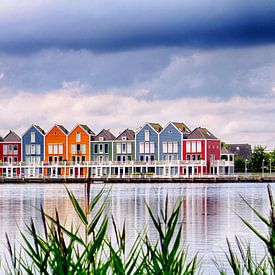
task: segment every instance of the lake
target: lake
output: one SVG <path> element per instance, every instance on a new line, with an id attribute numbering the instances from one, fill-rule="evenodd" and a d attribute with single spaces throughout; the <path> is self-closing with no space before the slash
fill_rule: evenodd
<path id="1" fill-rule="evenodd" d="M 148 228 L 150 236 L 153 240 L 157 238 L 150 221 L 144 201 L 148 203 L 155 214 L 164 207 L 166 194 L 168 194 L 170 210 L 178 199 L 182 199 L 182 219 L 184 223 L 183 236 L 183 245 L 188 247 L 188 255 L 193 256 L 197 251 L 201 261 L 204 274 L 218 274 L 211 260 L 215 257 L 225 264 L 224 253 L 227 249 L 225 237 L 233 242 L 236 234 L 245 240 L 250 241 L 259 255 L 263 254 L 262 245 L 240 220 L 236 213 L 245 218 L 265 233 L 265 228 L 240 197 L 242 196 L 261 213 L 268 215 L 269 211 L 269 206 L 266 187 L 267 183 L 235 183 L 213 184 L 174 184 L 168 183 L 166 184 L 118 184 L 112 185 L 109 197 L 108 212 L 113 214 L 119 225 L 126 223 L 127 237 L 130 241 L 149 224 Z M 76 221 L 76 216 L 69 202 L 64 186 L 60 184 L 1 184 L 0 189 L 0 256 L 3 260 L 5 237 L 7 231 L 12 240 L 20 239 L 19 228 L 25 228 L 24 223 L 29 223 L 31 216 L 38 228 L 42 228 L 40 214 L 37 209 L 42 205 L 47 213 L 51 214 L 57 208 L 63 220 L 67 217 L 67 222 Z M 71 184 L 67 186 L 82 203 L 84 199 L 84 184 Z M 94 196 L 104 185 L 96 184 L 91 187 Z M 275 193 L 275 183 L 271 185 Z M 106 192 L 111 187 L 106 185 Z"/>

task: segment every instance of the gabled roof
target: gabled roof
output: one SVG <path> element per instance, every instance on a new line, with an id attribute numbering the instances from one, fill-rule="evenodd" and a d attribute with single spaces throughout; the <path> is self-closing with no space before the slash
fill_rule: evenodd
<path id="1" fill-rule="evenodd" d="M 159 123 L 148 123 L 156 132 L 160 132 L 163 128 Z"/>
<path id="2" fill-rule="evenodd" d="M 62 125 L 59 124 L 55 124 L 46 134 L 47 135 L 55 128 L 53 127 L 57 127 L 66 135 L 69 133 L 67 129 Z"/>
<path id="3" fill-rule="evenodd" d="M 191 131 L 184 123 L 180 122 L 172 122 L 172 123 L 180 132 L 185 133 L 190 133 Z"/>
<path id="4" fill-rule="evenodd" d="M 67 135 L 69 132 L 68 131 L 63 125 L 57 124 L 58 127 Z"/>
<path id="5" fill-rule="evenodd" d="M 79 124 L 81 123 L 78 124 L 72 129 L 70 133 L 71 133 L 79 126 L 89 135 L 95 135 L 93 131 L 85 124 Z"/>
<path id="6" fill-rule="evenodd" d="M 45 135 L 45 131 L 39 126 L 37 125 L 33 125 L 34 127 L 44 135 Z"/>
<path id="7" fill-rule="evenodd" d="M 89 134 L 94 135 L 96 134 L 85 124 L 79 124 L 83 129 L 84 130 Z"/>
<path id="8" fill-rule="evenodd" d="M 110 132 L 110 130 L 103 129 L 103 130 L 91 139 L 94 141 L 99 141 L 99 138 L 103 137 L 103 140 L 110 141 L 110 140 L 114 140 L 116 139 L 114 135 Z"/>
<path id="9" fill-rule="evenodd" d="M 129 140 L 135 140 L 135 133 L 134 131 L 127 128 L 128 129 L 126 129 L 120 134 L 119 135 L 116 139 L 117 140 L 122 140 L 122 137 L 126 137 L 128 141 Z"/>
<path id="10" fill-rule="evenodd" d="M 237 155 L 244 158 L 244 159 L 248 159 L 250 156 L 252 152 L 252 150 L 251 145 L 247 144 L 228 144 L 229 146 L 229 150 L 236 155 Z"/>
<path id="11" fill-rule="evenodd" d="M 3 138 L 3 142 L 21 142 L 21 139 L 14 131 L 10 130 L 10 132 Z"/>
<path id="12" fill-rule="evenodd" d="M 207 130 L 209 129 L 199 127 L 197 128 L 195 128 L 187 137 L 187 139 L 218 139 L 209 131 Z"/>

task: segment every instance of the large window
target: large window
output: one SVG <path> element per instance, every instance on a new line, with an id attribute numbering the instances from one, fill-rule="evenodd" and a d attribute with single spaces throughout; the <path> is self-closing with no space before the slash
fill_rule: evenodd
<path id="1" fill-rule="evenodd" d="M 154 154 L 155 152 L 154 142 L 150 142 L 150 153 Z"/>
<path id="2" fill-rule="evenodd" d="M 3 154 L 8 154 L 8 145 L 4 145 L 3 148 Z"/>
<path id="3" fill-rule="evenodd" d="M 40 155 L 41 151 L 40 146 L 40 144 L 36 144 L 36 150 L 35 148 L 36 152 L 36 155 Z"/>
<path id="4" fill-rule="evenodd" d="M 116 147 L 117 145 L 117 154 L 121 154 L 121 143 L 117 143 Z"/>
<path id="5" fill-rule="evenodd" d="M 127 144 L 127 153 L 130 154 L 132 153 L 132 145 L 129 141 Z"/>
<path id="6" fill-rule="evenodd" d="M 147 142 L 145 144 L 145 154 L 150 153 L 150 144 L 151 143 Z"/>
<path id="7" fill-rule="evenodd" d="M 101 153 L 102 155 L 103 151 L 103 144 L 99 144 L 99 153 Z"/>
<path id="8" fill-rule="evenodd" d="M 76 154 L 76 145 L 75 144 L 71 144 L 71 152 L 72 154 Z"/>
<path id="9" fill-rule="evenodd" d="M 186 152 L 189 153 L 191 152 L 191 146 L 190 142 L 186 142 Z"/>
<path id="10" fill-rule="evenodd" d="M 150 133 L 149 130 L 145 130 L 144 135 L 144 139 L 145 141 L 149 141 L 150 137 Z"/>
<path id="11" fill-rule="evenodd" d="M 140 142 L 139 145 L 139 150 L 142 155 L 144 152 L 144 142 Z"/>
<path id="12" fill-rule="evenodd" d="M 31 145 L 27 144 L 26 143 L 25 148 L 26 155 L 30 155 L 30 146 Z"/>
<path id="13" fill-rule="evenodd" d="M 109 152 L 109 145 L 108 144 L 104 144 L 104 150 L 105 154 L 108 154 Z"/>
<path id="14" fill-rule="evenodd" d="M 192 142 L 192 152 L 196 152 L 196 142 Z"/>
<path id="15" fill-rule="evenodd" d="M 35 132 L 31 132 L 31 143 L 35 143 Z"/>
<path id="16" fill-rule="evenodd" d="M 35 144 L 31 144 L 31 154 L 34 155 L 35 153 Z"/>
<path id="17" fill-rule="evenodd" d="M 126 152 L 126 143 L 122 143 L 122 153 L 125 154 Z"/>
<path id="18" fill-rule="evenodd" d="M 168 151 L 168 149 L 167 142 L 163 142 L 163 153 L 167 153 Z"/>
<path id="19" fill-rule="evenodd" d="M 201 141 L 198 141 L 197 144 L 197 152 L 201 152 L 202 148 L 201 147 Z"/>
<path id="20" fill-rule="evenodd" d="M 86 154 L 86 144 L 82 144 L 81 146 L 82 148 L 81 147 L 82 154 Z"/>
<path id="21" fill-rule="evenodd" d="M 54 145 L 50 144 L 48 146 L 48 152 L 49 154 L 53 154 L 53 146 Z"/>
<path id="22" fill-rule="evenodd" d="M 76 134 L 76 142 L 81 142 L 81 134 L 82 133 L 78 132 Z"/>

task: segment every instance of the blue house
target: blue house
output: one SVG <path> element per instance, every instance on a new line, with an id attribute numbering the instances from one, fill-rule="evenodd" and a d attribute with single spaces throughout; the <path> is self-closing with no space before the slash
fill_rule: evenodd
<path id="1" fill-rule="evenodd" d="M 190 132 L 190 130 L 184 123 L 180 122 L 171 122 L 160 132 L 159 137 L 159 160 L 167 161 L 178 160 L 182 160 L 182 140 L 187 137 L 187 136 Z"/>
<path id="2" fill-rule="evenodd" d="M 158 147 L 159 139 L 159 133 L 161 132 L 162 128 L 161 124 L 155 123 L 147 123 L 137 131 L 135 138 L 136 158 L 137 161 L 142 161 L 149 162 L 160 159 L 159 158 L 159 145 Z"/>
<path id="3" fill-rule="evenodd" d="M 23 134 L 22 139 L 22 159 L 25 165 L 28 165 L 33 167 L 26 168 L 24 169 L 24 173 L 26 177 L 35 177 L 40 176 L 38 175 L 42 173 L 42 168 L 37 168 L 34 166 L 40 165 L 43 160 L 44 162 L 44 142 L 45 132 L 37 125 L 33 125 Z"/>

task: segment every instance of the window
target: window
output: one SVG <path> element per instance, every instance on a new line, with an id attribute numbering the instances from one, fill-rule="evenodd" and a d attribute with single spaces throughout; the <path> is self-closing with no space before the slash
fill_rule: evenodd
<path id="1" fill-rule="evenodd" d="M 186 152 L 189 153 L 191 152 L 191 149 L 190 142 L 186 142 Z"/>
<path id="2" fill-rule="evenodd" d="M 145 153 L 149 153 L 150 152 L 149 149 L 150 151 L 150 146 L 149 142 L 145 142 Z"/>
<path id="3" fill-rule="evenodd" d="M 29 155 L 30 153 L 30 146 L 31 145 L 27 144 L 25 146 L 26 155 Z"/>
<path id="4" fill-rule="evenodd" d="M 117 161 L 121 161 L 121 156 L 117 156 Z"/>
<path id="5" fill-rule="evenodd" d="M 173 142 L 173 153 L 178 153 L 178 142 Z"/>
<path id="6" fill-rule="evenodd" d="M 57 136 L 59 134 L 56 132 L 54 132 L 54 135 Z"/>
<path id="7" fill-rule="evenodd" d="M 59 154 L 63 154 L 63 144 L 59 144 Z"/>
<path id="8" fill-rule="evenodd" d="M 58 160 L 61 162 L 63 160 L 62 156 L 59 156 Z"/>
<path id="9" fill-rule="evenodd" d="M 85 162 L 85 156 L 82 156 L 81 159 L 82 162 Z"/>
<path id="10" fill-rule="evenodd" d="M 76 142 L 80 142 L 81 140 L 81 134 L 82 133 L 78 132 L 76 134 Z"/>
<path id="11" fill-rule="evenodd" d="M 35 143 L 35 132 L 31 132 L 31 143 Z"/>
<path id="12" fill-rule="evenodd" d="M 144 139 L 145 141 L 149 141 L 150 135 L 149 130 L 145 130 L 144 135 Z"/>
<path id="13" fill-rule="evenodd" d="M 190 155 L 187 155 L 186 159 L 189 160 L 190 160 Z"/>
<path id="14" fill-rule="evenodd" d="M 132 160 L 131 156 L 128 156 L 128 161 L 131 161 Z"/>
<path id="15" fill-rule="evenodd" d="M 121 154 L 121 143 L 117 143 L 116 148 L 117 146 L 117 154 Z"/>
<path id="16" fill-rule="evenodd" d="M 140 142 L 139 145 L 139 149 L 140 153 L 142 153 L 143 155 L 144 151 L 144 142 Z"/>
<path id="17" fill-rule="evenodd" d="M 104 145 L 104 150 L 105 154 L 108 154 L 109 152 L 109 145 L 107 144 Z"/>
<path id="18" fill-rule="evenodd" d="M 52 156 L 49 157 L 49 162 L 52 162 Z"/>
<path id="19" fill-rule="evenodd" d="M 35 154 L 35 144 L 31 144 L 31 154 Z"/>
<path id="20" fill-rule="evenodd" d="M 141 155 L 140 157 L 140 161 L 144 161 L 144 156 Z"/>
<path id="21" fill-rule="evenodd" d="M 127 140 L 127 138 L 128 137 L 124 136 L 122 138 L 123 141 Z"/>
<path id="22" fill-rule="evenodd" d="M 195 161 L 196 159 L 196 155 L 192 155 L 192 160 Z"/>
<path id="23" fill-rule="evenodd" d="M 150 160 L 153 161 L 154 161 L 154 155 L 151 155 Z"/>
<path id="24" fill-rule="evenodd" d="M 54 144 L 53 147 L 53 152 L 54 154 L 58 154 L 58 144 Z"/>
<path id="25" fill-rule="evenodd" d="M 71 144 L 71 152 L 72 154 L 76 154 L 76 145 L 75 144 Z"/>
<path id="26" fill-rule="evenodd" d="M 53 154 L 53 146 L 54 145 L 50 144 L 48 146 L 48 152 L 49 154 Z"/>
<path id="27" fill-rule="evenodd" d="M 80 144 L 76 144 L 76 152 L 77 154 L 81 154 L 80 148 Z"/>
<path id="28" fill-rule="evenodd" d="M 201 152 L 202 148 L 201 147 L 201 141 L 198 141 L 197 144 L 197 152 Z"/>
<path id="29" fill-rule="evenodd" d="M 153 153 L 154 155 L 155 151 L 154 142 L 150 142 L 150 153 Z"/>
<path id="30" fill-rule="evenodd" d="M 130 154 L 132 153 L 132 145 L 129 141 L 129 143 L 127 143 L 127 153 Z"/>
<path id="31" fill-rule="evenodd" d="M 82 144 L 81 146 L 82 148 L 81 147 L 82 154 L 86 154 L 86 144 Z"/>
<path id="32" fill-rule="evenodd" d="M 126 151 L 126 144 L 124 142 L 122 145 L 122 153 L 124 153 L 125 155 Z"/>
<path id="33" fill-rule="evenodd" d="M 8 154 L 8 147 L 9 146 L 5 145 L 3 147 L 3 154 Z"/>
<path id="34" fill-rule="evenodd" d="M 163 142 L 163 153 L 167 153 L 167 142 Z"/>
<path id="35" fill-rule="evenodd" d="M 36 149 L 35 150 L 37 155 L 40 155 L 41 151 L 40 150 L 40 144 L 36 144 Z"/>
<path id="36" fill-rule="evenodd" d="M 94 147 L 94 153 L 97 154 L 98 152 L 98 144 L 95 144 Z"/>
<path id="37" fill-rule="evenodd" d="M 103 144 L 99 144 L 99 153 L 103 153 Z"/>
<path id="38" fill-rule="evenodd" d="M 168 153 L 172 153 L 173 151 L 173 143 L 172 142 L 168 142 Z"/>
<path id="39" fill-rule="evenodd" d="M 99 137 L 99 141 L 103 141 L 104 139 L 104 137 Z"/>
<path id="40" fill-rule="evenodd" d="M 192 152 L 196 152 L 196 142 L 192 142 Z"/>
<path id="41" fill-rule="evenodd" d="M 200 160 L 201 160 L 201 155 L 199 155 L 201 154 L 197 155 L 197 159 Z"/>

